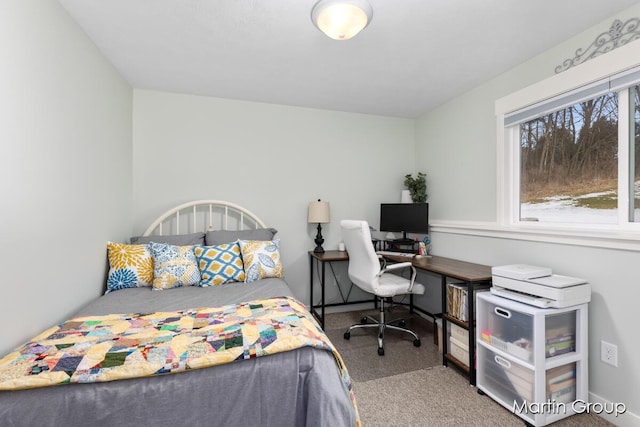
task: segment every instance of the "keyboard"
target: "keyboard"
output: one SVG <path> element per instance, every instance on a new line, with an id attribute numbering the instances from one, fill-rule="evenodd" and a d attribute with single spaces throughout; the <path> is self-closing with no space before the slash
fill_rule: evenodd
<path id="1" fill-rule="evenodd" d="M 376 253 L 384 257 L 385 256 L 391 256 L 408 258 L 412 258 L 417 255 L 413 253 L 400 252 L 394 251 L 377 251 Z"/>

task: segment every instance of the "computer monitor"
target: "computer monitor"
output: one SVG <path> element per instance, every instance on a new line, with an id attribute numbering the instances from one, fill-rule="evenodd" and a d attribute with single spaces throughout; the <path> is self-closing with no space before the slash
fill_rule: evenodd
<path id="1" fill-rule="evenodd" d="M 407 242 L 406 232 L 422 234 L 427 234 L 429 222 L 428 217 L 429 206 L 428 203 L 382 203 L 380 206 L 380 231 L 393 232 L 402 232 L 403 236 L 402 240 Z"/>

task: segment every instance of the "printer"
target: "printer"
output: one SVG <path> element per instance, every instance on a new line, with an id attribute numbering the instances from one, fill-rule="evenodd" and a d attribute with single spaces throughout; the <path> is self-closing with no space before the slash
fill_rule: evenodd
<path id="1" fill-rule="evenodd" d="M 553 274 L 550 268 L 541 267 L 522 264 L 503 265 L 492 268 L 492 285 L 490 292 L 499 296 L 543 308 L 562 308 L 590 302 L 591 297 L 591 287 L 585 280 L 577 278 Z"/>

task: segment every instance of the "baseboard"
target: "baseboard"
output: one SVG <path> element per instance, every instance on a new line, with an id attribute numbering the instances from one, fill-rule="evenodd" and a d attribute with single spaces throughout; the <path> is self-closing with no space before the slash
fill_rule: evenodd
<path id="1" fill-rule="evenodd" d="M 629 411 L 624 405 L 624 403 L 613 403 L 591 392 L 589 394 L 590 408 L 589 412 L 594 413 L 609 422 L 620 427 L 640 427 L 640 416 Z M 619 413 L 623 410 L 626 410 L 622 413 Z"/>
<path id="2" fill-rule="evenodd" d="M 325 307 L 325 312 L 328 314 L 354 311 L 374 309 L 374 305 L 373 302 L 369 303 L 365 303 L 357 304 L 341 305 L 335 306 Z"/>
<path id="3" fill-rule="evenodd" d="M 344 305 L 325 307 L 325 312 L 328 314 L 345 312 L 365 310 L 374 309 L 374 303 L 362 303 L 360 304 L 356 304 Z M 425 319 L 433 324 L 434 318 L 417 310 L 413 310 L 415 314 Z"/>

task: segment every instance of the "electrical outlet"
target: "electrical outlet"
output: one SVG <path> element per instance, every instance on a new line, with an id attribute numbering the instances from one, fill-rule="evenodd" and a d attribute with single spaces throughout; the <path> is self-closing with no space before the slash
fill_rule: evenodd
<path id="1" fill-rule="evenodd" d="M 601 341 L 601 361 L 605 363 L 609 364 L 617 368 L 618 362 L 618 350 L 616 345 L 603 341 Z"/>

